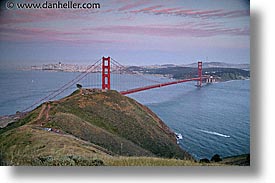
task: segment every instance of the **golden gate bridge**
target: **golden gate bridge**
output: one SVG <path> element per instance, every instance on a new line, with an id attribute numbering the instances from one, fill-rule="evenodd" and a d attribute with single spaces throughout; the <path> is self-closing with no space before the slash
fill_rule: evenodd
<path id="1" fill-rule="evenodd" d="M 177 80 L 171 81 L 161 81 L 151 77 L 146 77 L 145 74 L 141 73 L 137 71 L 132 71 L 128 69 L 128 67 L 124 66 L 114 59 L 110 57 L 102 57 L 91 65 L 87 67 L 87 69 L 79 74 L 74 78 L 63 85 L 57 89 L 53 91 L 46 96 L 33 103 L 32 105 L 24 109 L 22 112 L 26 112 L 35 107 L 43 102 L 52 100 L 72 87 L 85 79 L 90 83 L 86 86 L 93 88 L 98 88 L 102 90 L 102 91 L 114 89 L 121 93 L 119 94 L 125 95 L 143 91 L 182 83 L 195 81 L 197 87 L 202 87 L 203 82 L 211 83 L 213 78 L 209 75 L 203 75 L 202 68 L 202 62 L 200 61 L 198 62 L 197 73 L 197 77 Z M 120 75 L 127 76 L 128 80 L 127 81 L 119 76 Z M 126 85 L 131 85 L 127 88 L 121 88 L 118 86 L 124 86 Z M 89 74 L 91 78 L 89 82 Z M 99 85 L 100 81 L 102 83 Z M 115 87 L 115 82 L 117 84 Z"/>

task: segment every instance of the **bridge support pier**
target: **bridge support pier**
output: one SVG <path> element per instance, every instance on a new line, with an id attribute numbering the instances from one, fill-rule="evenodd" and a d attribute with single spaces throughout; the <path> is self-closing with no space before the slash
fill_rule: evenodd
<path id="1" fill-rule="evenodd" d="M 198 76 L 199 80 L 197 82 L 197 86 L 200 87 L 202 86 L 202 63 L 200 60 L 198 63 Z"/>
<path id="2" fill-rule="evenodd" d="M 102 90 L 106 90 L 106 89 L 110 90 L 110 63 L 111 65 L 110 61 L 110 57 L 104 58 L 106 57 L 102 57 Z"/>

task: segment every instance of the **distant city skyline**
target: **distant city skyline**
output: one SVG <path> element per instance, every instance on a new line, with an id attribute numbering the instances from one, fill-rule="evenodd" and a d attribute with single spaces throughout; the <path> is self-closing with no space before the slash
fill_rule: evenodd
<path id="1" fill-rule="evenodd" d="M 127 1 L 123 0 L 99 0 L 95 3 L 100 3 L 100 9 L 6 9 L 6 1 L 1 1 L 0 22 L 0 66 L 37 65 L 59 62 L 77 64 L 90 64 L 103 56 L 110 56 L 125 65 L 184 64 L 192 63 L 199 60 L 206 61 L 246 64 L 250 64 L 250 13 L 249 0 L 203 0 L 199 1 L 187 0 L 172 0 L 168 1 L 154 0 Z M 10 2 L 46 2 L 44 1 L 20 1 L 10 0 Z M 74 2 L 86 3 L 91 1 L 85 0 L 75 0 Z M 57 2 L 51 0 L 47 2 Z"/>

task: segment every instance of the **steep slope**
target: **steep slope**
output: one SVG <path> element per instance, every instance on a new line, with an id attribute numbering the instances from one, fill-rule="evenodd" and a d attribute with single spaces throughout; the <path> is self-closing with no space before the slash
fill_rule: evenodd
<path id="1" fill-rule="evenodd" d="M 45 164 L 64 165 L 94 165 L 99 165 L 104 164 L 103 159 L 109 159 L 118 156 L 126 156 L 176 158 L 192 160 L 192 157 L 177 146 L 175 135 L 151 110 L 132 99 L 121 95 L 115 91 L 111 91 L 103 92 L 99 90 L 94 90 L 84 89 L 75 91 L 73 94 L 58 101 L 44 103 L 15 123 L 10 124 L 5 128 L 0 130 L 0 145 L 3 157 L 9 164 Z M 25 157 L 28 161 L 23 160 Z"/>

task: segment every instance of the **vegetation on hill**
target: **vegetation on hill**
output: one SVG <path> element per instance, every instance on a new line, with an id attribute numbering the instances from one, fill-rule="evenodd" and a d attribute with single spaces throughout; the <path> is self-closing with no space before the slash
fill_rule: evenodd
<path id="1" fill-rule="evenodd" d="M 42 104 L 32 111 L 24 115 L 16 122 L 10 123 L 4 128 L 0 129 L 0 165 L 18 165 L 51 166 L 183 166 L 204 165 L 208 166 L 233 165 L 248 165 L 248 156 L 238 156 L 216 161 L 217 157 L 212 160 L 197 162 L 186 152 L 177 145 L 175 135 L 151 110 L 132 99 L 121 95 L 115 91 L 108 91 L 104 92 L 95 89 L 93 90 L 80 88 L 69 96 L 57 101 L 47 102 Z"/>
<path id="2" fill-rule="evenodd" d="M 41 105 L 18 121 L 10 124 L 0 131 L 0 137 L 1 157 L 7 164 L 16 165 L 42 165 L 46 163 L 48 165 L 75 165 L 74 161 L 78 161 L 77 165 L 84 165 L 105 164 L 106 159 L 114 156 L 157 157 L 167 158 L 186 159 L 193 161 L 191 156 L 177 145 L 175 135 L 151 110 L 132 99 L 121 95 L 115 91 L 102 92 L 98 90 L 88 90 L 82 89 L 76 91 L 71 95 L 58 101 L 47 102 Z"/>
<path id="3" fill-rule="evenodd" d="M 129 67 L 128 70 L 132 71 L 136 71 L 147 74 L 156 74 L 166 76 L 168 76 L 175 79 L 186 79 L 190 78 L 197 77 L 197 68 L 191 67 L 183 67 L 175 66 L 173 67 L 155 68 L 151 68 L 133 67 Z M 249 78 L 250 77 L 250 73 L 249 71 L 236 68 L 203 68 L 203 75 L 211 75 L 220 78 L 220 81 L 236 80 Z"/>

